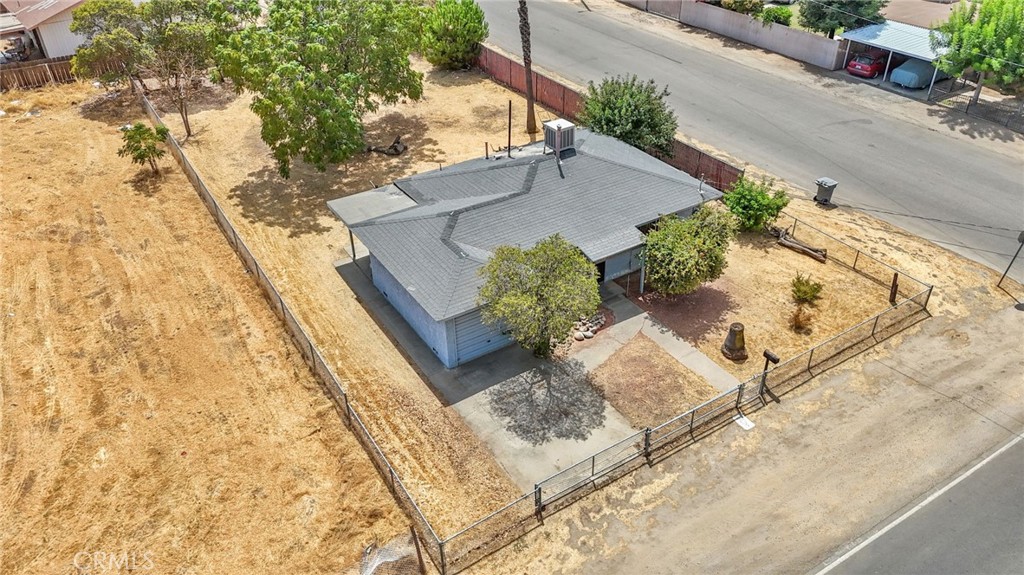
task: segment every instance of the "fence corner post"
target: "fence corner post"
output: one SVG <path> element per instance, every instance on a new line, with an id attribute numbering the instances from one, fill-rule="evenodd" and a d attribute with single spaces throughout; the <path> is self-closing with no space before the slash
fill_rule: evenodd
<path id="1" fill-rule="evenodd" d="M 447 575 L 447 564 L 445 552 L 445 545 L 446 541 L 438 538 L 439 559 L 441 572 L 441 575 Z"/>

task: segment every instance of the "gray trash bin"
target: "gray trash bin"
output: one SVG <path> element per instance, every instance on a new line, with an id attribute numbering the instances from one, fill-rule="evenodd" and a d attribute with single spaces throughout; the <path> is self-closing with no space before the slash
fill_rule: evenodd
<path id="1" fill-rule="evenodd" d="M 831 178 L 823 177 L 816 180 L 817 188 L 817 193 L 813 200 L 820 204 L 830 204 L 834 190 L 839 183 Z"/>

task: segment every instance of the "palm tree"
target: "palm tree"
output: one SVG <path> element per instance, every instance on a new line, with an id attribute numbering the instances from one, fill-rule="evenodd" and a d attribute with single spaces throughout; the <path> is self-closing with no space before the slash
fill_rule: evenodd
<path id="1" fill-rule="evenodd" d="M 519 0 L 519 4 L 518 13 L 520 22 L 519 27 L 521 37 L 523 52 L 523 59 L 525 71 L 525 80 L 527 107 L 527 133 L 533 134 L 538 132 L 534 110 L 534 97 L 532 71 L 532 64 L 530 42 L 530 27 L 528 17 L 528 12 L 526 0 Z"/>

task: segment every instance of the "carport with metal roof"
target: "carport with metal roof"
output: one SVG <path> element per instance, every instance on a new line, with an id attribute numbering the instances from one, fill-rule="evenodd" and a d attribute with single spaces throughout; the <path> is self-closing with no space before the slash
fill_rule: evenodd
<path id="1" fill-rule="evenodd" d="M 850 46 L 855 42 L 864 45 L 889 51 L 883 81 L 889 77 L 893 53 L 900 54 L 927 62 L 933 66 L 942 54 L 932 48 L 930 38 L 931 30 L 909 24 L 893 21 L 887 21 L 843 33 L 842 37 L 849 41 L 846 50 L 846 61 L 849 61 Z M 935 68 L 929 86 L 928 95 L 930 99 L 939 70 Z"/>

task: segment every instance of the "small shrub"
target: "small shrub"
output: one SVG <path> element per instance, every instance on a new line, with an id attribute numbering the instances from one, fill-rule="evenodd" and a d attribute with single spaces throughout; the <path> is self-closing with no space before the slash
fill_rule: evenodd
<path id="1" fill-rule="evenodd" d="M 793 300 L 799 304 L 808 304 L 812 305 L 821 298 L 821 292 L 824 287 L 822 283 L 813 281 L 810 277 L 798 273 L 791 283 Z"/>
<path id="2" fill-rule="evenodd" d="M 429 11 L 425 19 L 422 44 L 424 57 L 432 64 L 441 68 L 453 70 L 467 68 L 472 65 L 479 54 L 481 42 L 487 38 L 489 31 L 482 9 L 474 0 L 439 0 Z"/>
<path id="3" fill-rule="evenodd" d="M 158 126 L 155 131 L 142 123 L 137 121 L 134 125 L 123 129 L 123 145 L 117 152 L 119 157 L 130 156 L 132 163 L 143 165 L 148 163 L 155 174 L 159 174 L 159 169 L 156 160 L 165 155 L 165 151 L 157 146 L 167 138 L 169 131 L 165 126 Z"/>
<path id="4" fill-rule="evenodd" d="M 721 5 L 722 7 L 732 11 L 750 15 L 756 15 L 761 13 L 764 9 L 764 4 L 763 0 L 722 0 Z"/>
<path id="5" fill-rule="evenodd" d="M 810 326 L 814 316 L 801 305 L 798 305 L 794 310 L 790 317 L 790 326 L 795 332 L 805 334 L 810 332 Z"/>
<path id="6" fill-rule="evenodd" d="M 723 197 L 723 201 L 740 222 L 741 229 L 746 231 L 761 230 L 775 221 L 780 213 L 788 204 L 789 200 L 784 191 L 773 189 L 774 180 L 762 179 L 759 183 L 741 176 Z"/>
<path id="7" fill-rule="evenodd" d="M 791 8 L 784 6 L 775 6 L 766 8 L 760 13 L 759 18 L 765 25 L 778 23 L 784 26 L 790 26 L 793 14 Z"/>

